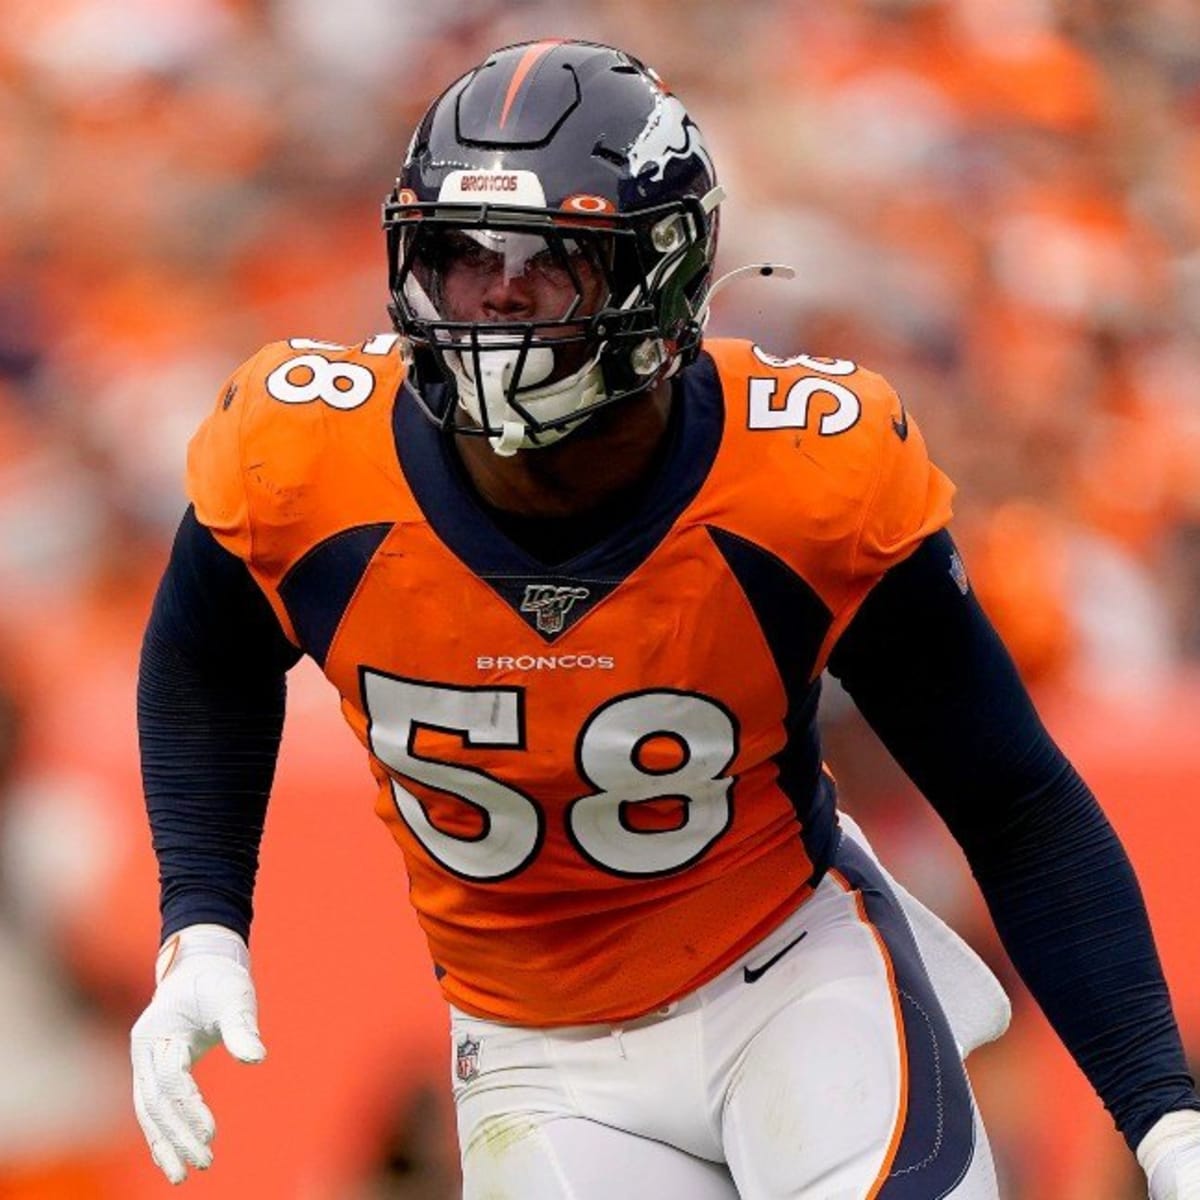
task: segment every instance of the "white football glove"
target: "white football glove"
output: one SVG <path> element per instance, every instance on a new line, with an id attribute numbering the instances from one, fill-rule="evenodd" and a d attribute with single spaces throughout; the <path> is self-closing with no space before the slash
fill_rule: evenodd
<path id="1" fill-rule="evenodd" d="M 1200 1200 L 1200 1111 L 1182 1110 L 1163 1115 L 1138 1144 L 1136 1156 L 1148 1179 L 1150 1200 Z"/>
<path id="2" fill-rule="evenodd" d="M 213 1161 L 209 1144 L 215 1132 L 215 1122 L 192 1077 L 189 1067 L 220 1041 L 237 1060 L 250 1063 L 262 1062 L 266 1052 L 258 1032 L 256 995 L 249 971 L 249 953 L 243 938 L 221 925 L 200 924 L 187 927 L 166 940 L 155 963 L 157 988 L 151 1002 L 131 1029 L 134 1109 L 154 1160 L 172 1184 L 184 1182 L 188 1165 L 205 1170 Z"/>

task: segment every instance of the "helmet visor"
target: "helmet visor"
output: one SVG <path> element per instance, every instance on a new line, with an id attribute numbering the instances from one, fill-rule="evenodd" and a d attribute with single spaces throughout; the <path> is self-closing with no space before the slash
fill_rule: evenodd
<path id="1" fill-rule="evenodd" d="M 565 236 L 554 231 L 546 234 L 515 230 L 427 225 L 416 229 L 410 256 L 411 273 L 432 308 L 432 319 L 454 324 L 515 322 L 549 326 L 584 323 L 608 304 L 611 296 L 610 257 L 595 236 Z"/>

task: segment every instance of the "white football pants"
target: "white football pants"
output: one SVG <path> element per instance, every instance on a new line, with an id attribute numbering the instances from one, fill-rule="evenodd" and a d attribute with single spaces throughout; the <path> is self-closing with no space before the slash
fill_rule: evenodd
<path id="1" fill-rule="evenodd" d="M 724 974 L 668 1008 L 618 1027 L 519 1028 L 452 1013 L 455 1090 L 466 1200 L 968 1200 L 997 1200 L 992 1157 L 959 1054 L 1004 1029 L 1008 1008 L 999 987 L 969 950 L 953 959 L 954 934 L 904 893 L 900 898 L 864 843 L 847 835 L 832 869 L 809 901 Z M 932 934 L 938 986 L 955 992 L 969 1030 L 952 1029 L 918 948 Z"/>

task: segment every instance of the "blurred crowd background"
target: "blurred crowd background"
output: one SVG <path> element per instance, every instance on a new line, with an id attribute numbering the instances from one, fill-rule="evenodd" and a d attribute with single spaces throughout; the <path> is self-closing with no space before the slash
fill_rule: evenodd
<path id="1" fill-rule="evenodd" d="M 231 369 L 264 342 L 291 335 L 354 342 L 387 327 L 380 205 L 426 103 L 496 44 L 569 35 L 618 43 L 656 67 L 702 125 L 726 186 L 720 267 L 767 259 L 796 266 L 797 279 L 756 281 L 722 294 L 709 331 L 751 336 L 771 351 L 852 357 L 890 377 L 960 490 L 955 529 L 977 589 L 1007 639 L 1049 725 L 1101 797 L 1139 868 L 1189 1046 L 1200 1046 L 1199 888 L 1193 850 L 1200 839 L 1200 391 L 1200 9 L 1195 0 L 439 0 L 3 0 L 0 36 L 0 1200 L 134 1200 L 166 1194 L 130 1113 L 125 1030 L 148 997 L 157 935 L 155 872 L 137 784 L 133 691 L 140 631 L 181 507 L 184 445 Z M 197 1072 L 218 1116 L 216 1165 L 188 1191 L 233 1200 L 445 1200 L 457 1194 L 445 1021 L 391 841 L 373 822 L 370 776 L 324 682 L 304 665 L 296 669 L 278 786 L 267 828 L 254 947 L 269 1060 L 251 1069 L 211 1056 Z M 1126 1200 L 1145 1195 L 1131 1158 L 1006 965 L 957 850 L 851 709 L 832 691 L 825 710 L 828 753 L 846 798 L 902 879 L 968 933 L 1010 984 L 1017 1010 L 1012 1034 L 971 1061 L 1009 1200 Z"/>

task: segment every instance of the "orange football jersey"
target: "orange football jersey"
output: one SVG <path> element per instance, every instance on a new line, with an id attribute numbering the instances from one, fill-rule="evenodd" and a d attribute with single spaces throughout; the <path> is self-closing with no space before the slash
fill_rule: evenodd
<path id="1" fill-rule="evenodd" d="M 500 531 L 465 483 L 450 443 L 418 410 L 391 334 L 352 348 L 302 340 L 268 346 L 235 373 L 189 449 L 189 483 L 198 518 L 248 565 L 291 639 L 318 662 L 334 686 L 380 784 L 376 809 L 404 853 L 414 902 L 448 1000 L 468 1013 L 537 1026 L 623 1020 L 658 1008 L 716 976 L 803 902 L 827 862 L 836 834 L 833 784 L 822 765 L 815 721 L 819 675 L 835 642 L 880 576 L 950 518 L 951 483 L 929 462 L 919 430 L 884 380 L 843 360 L 771 357 L 747 342 L 716 339 L 679 379 L 667 458 L 635 521 L 561 565 L 540 564 Z"/>

